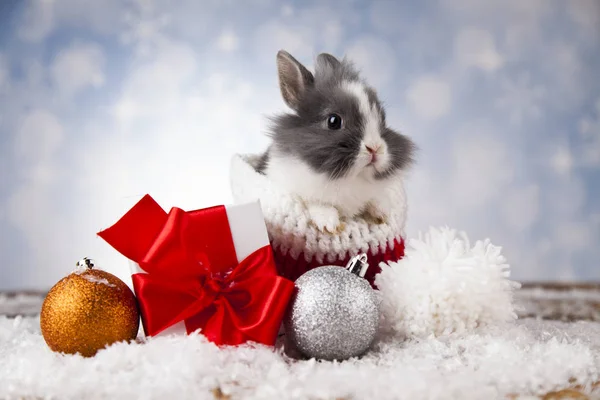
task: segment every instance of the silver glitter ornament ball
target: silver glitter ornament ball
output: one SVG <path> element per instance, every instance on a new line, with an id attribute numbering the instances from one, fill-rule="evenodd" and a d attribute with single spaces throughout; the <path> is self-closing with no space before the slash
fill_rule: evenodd
<path id="1" fill-rule="evenodd" d="M 365 254 L 353 258 L 345 269 L 339 266 L 325 266 L 312 269 L 304 274 L 295 281 L 296 291 L 284 320 L 284 328 L 290 344 L 307 357 L 323 360 L 343 360 L 362 355 L 370 348 L 377 334 L 379 325 L 379 314 L 378 299 L 375 292 L 368 282 L 363 277 L 368 267 Z"/>

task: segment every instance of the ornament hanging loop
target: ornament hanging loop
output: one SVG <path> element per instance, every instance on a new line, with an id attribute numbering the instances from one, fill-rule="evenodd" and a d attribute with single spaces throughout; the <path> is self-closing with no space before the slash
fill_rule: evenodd
<path id="1" fill-rule="evenodd" d="M 363 278 L 365 275 L 369 266 L 367 262 L 368 259 L 366 253 L 361 253 L 351 258 L 345 268 L 350 272 Z"/>
<path id="2" fill-rule="evenodd" d="M 93 268 L 95 265 L 94 261 L 87 257 L 84 257 L 84 258 L 78 261 L 76 265 L 77 267 L 82 268 L 93 269 Z"/>

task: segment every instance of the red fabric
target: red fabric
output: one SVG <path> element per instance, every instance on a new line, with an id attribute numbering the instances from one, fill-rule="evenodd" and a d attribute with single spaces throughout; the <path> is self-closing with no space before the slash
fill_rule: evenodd
<path id="1" fill-rule="evenodd" d="M 220 345 L 236 345 L 249 341 L 270 345 L 274 344 L 288 303 L 294 289 L 293 282 L 277 275 L 271 246 L 267 245 L 259 249 L 242 261 L 238 262 L 225 208 L 220 206 L 187 212 L 174 207 L 167 215 L 150 196 L 146 195 L 114 225 L 98 233 L 104 240 L 125 256 L 138 263 L 147 274 L 134 274 L 132 279 L 141 312 L 144 329 L 147 335 L 153 336 L 177 322 L 184 321 L 188 334 L 199 329 L 211 341 Z"/>
<path id="2" fill-rule="evenodd" d="M 296 258 L 292 257 L 289 253 L 285 254 L 279 248 L 274 247 L 275 262 L 280 275 L 294 281 L 307 271 L 317 267 L 329 265 L 337 265 L 345 267 L 353 255 L 349 255 L 342 259 L 338 259 L 333 262 L 329 262 L 325 260 L 320 264 L 314 256 L 308 262 L 303 252 Z M 392 262 L 400 260 L 404 256 L 405 244 L 402 237 L 399 237 L 394 240 L 394 244 L 393 248 L 389 245 L 375 254 L 370 250 L 367 253 L 369 267 L 365 276 L 373 288 L 377 289 L 374 281 L 376 275 L 382 270 L 379 266 L 379 262 Z"/>

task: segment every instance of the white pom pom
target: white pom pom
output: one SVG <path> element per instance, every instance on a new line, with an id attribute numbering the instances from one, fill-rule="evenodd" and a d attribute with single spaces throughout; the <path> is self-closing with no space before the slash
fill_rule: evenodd
<path id="1" fill-rule="evenodd" d="M 519 288 L 521 284 L 509 280 L 510 271 L 505 259 L 501 254 L 501 248 L 491 244 L 489 240 L 477 241 L 472 248 L 466 235 L 446 227 L 438 229 L 432 228 L 424 236 L 420 233 L 418 239 L 412 239 L 408 241 L 403 259 L 396 263 L 381 264 L 382 272 L 377 275 L 375 282 L 380 291 L 382 316 L 382 329 L 388 333 L 409 337 L 423 337 L 466 332 L 480 326 L 514 321 L 517 317 L 514 309 L 513 296 L 514 290 Z"/>

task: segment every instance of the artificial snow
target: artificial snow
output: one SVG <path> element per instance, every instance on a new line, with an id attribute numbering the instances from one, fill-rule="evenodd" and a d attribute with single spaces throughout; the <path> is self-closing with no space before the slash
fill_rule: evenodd
<path id="1" fill-rule="evenodd" d="M 82 275 L 82 277 L 88 281 L 93 283 L 102 284 L 106 285 L 110 287 L 114 287 L 117 285 L 112 284 L 105 278 L 99 278 L 93 275 L 87 274 L 86 275 Z"/>
<path id="2" fill-rule="evenodd" d="M 566 323 L 553 321 L 520 320 L 507 326 L 479 328 L 467 334 L 455 334 L 404 341 L 390 338 L 376 343 L 373 349 L 362 358 L 339 362 L 317 362 L 313 360 L 293 360 L 286 357 L 280 349 L 249 345 L 221 349 L 206 341 L 201 335 L 160 337 L 141 343 L 119 343 L 99 352 L 92 358 L 53 353 L 42 340 L 37 317 L 0 318 L 0 398 L 110 399 L 215 399 L 218 392 L 235 399 L 497 399 L 513 393 L 537 394 L 572 385 L 589 385 L 599 380 L 600 356 L 600 324 L 593 322 Z"/>

